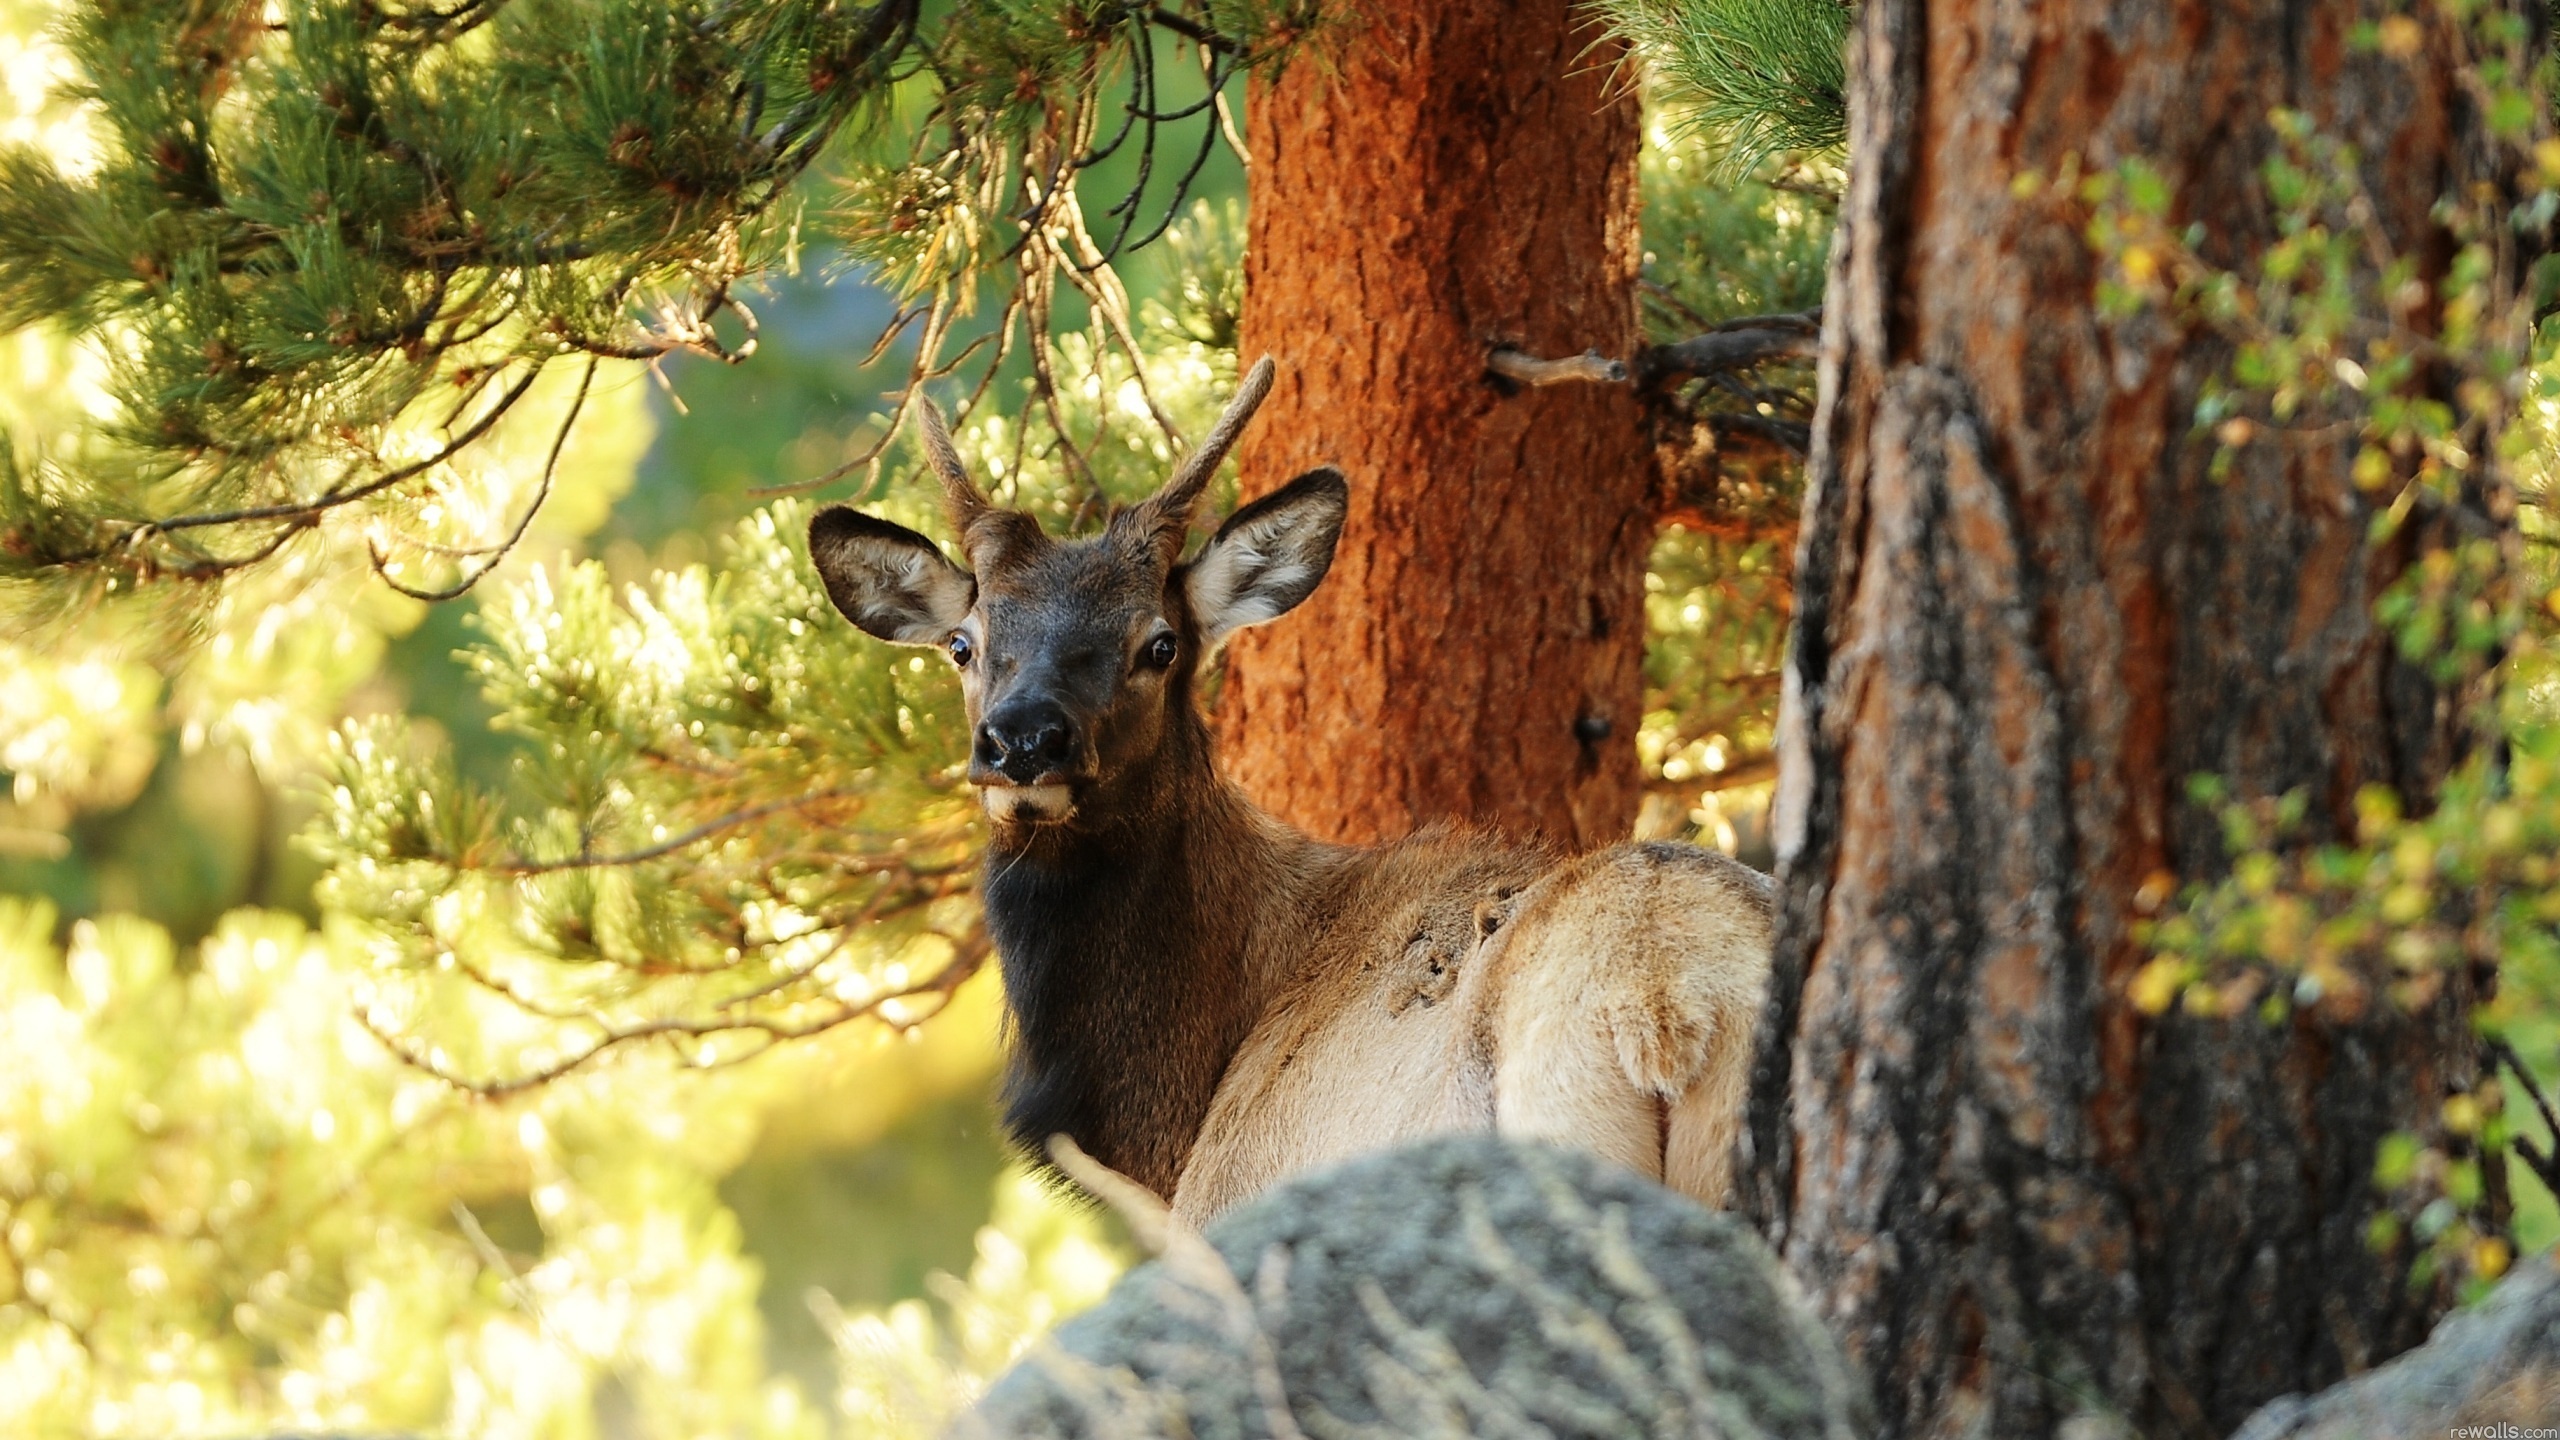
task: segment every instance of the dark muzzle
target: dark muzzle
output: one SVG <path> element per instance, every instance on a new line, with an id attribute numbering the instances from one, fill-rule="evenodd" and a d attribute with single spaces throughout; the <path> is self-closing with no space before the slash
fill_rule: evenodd
<path id="1" fill-rule="evenodd" d="M 1076 729 L 1063 709 L 1051 701 L 1009 703 L 980 723 L 976 732 L 972 763 L 973 779 L 984 781 L 999 775 L 1013 784 L 1031 784 L 1070 769 L 1076 756 Z"/>

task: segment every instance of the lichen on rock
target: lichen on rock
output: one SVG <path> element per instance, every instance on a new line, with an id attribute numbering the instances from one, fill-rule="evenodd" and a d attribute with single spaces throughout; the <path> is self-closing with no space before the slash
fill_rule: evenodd
<path id="1" fill-rule="evenodd" d="M 1170 1248 L 1000 1380 L 955 1436 L 1191 1436 L 1199 1440 L 1500 1435 L 1798 1437 L 1843 1440 L 1872 1433 L 1863 1386 L 1749 1227 L 1627 1172 L 1580 1154 L 1482 1136 L 1434 1140 L 1292 1181 L 1212 1224 L 1205 1237 L 1224 1269 Z"/>

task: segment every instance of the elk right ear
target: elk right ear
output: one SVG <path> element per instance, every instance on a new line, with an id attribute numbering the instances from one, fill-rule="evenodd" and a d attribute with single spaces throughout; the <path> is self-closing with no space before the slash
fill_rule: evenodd
<path id="1" fill-rule="evenodd" d="M 1279 490 L 1235 511 L 1189 566 L 1185 576 L 1186 594 L 1204 646 L 1212 645 L 1234 630 L 1274 619 L 1302 603 L 1328 572 L 1347 512 L 1347 484 L 1339 471 L 1327 466 L 1303 474 Z"/>
<path id="2" fill-rule="evenodd" d="M 834 606 L 863 631 L 892 643 L 940 646 L 965 618 L 976 594 L 973 577 L 951 564 L 929 539 L 906 528 L 839 504 L 820 512 L 809 525 L 809 554 Z"/>

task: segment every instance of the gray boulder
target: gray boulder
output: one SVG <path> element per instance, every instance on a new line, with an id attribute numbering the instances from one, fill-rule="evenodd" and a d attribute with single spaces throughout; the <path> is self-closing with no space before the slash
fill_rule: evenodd
<path id="1" fill-rule="evenodd" d="M 1435 1140 L 1296 1180 L 1217 1221 L 1202 1239 L 1179 1237 L 999 1381 L 954 1435 L 1350 1440 L 1354 1437 L 1797 1437 L 1842 1440 L 1873 1434 L 1864 1390 L 1761 1242 L 1744 1224 L 1583 1154 L 1480 1137 Z"/>
<path id="2" fill-rule="evenodd" d="M 2425 1344 L 2367 1373 L 2313 1395 L 2282 1397 L 2263 1408 L 2246 1423 L 2233 1440 L 2362 1440 L 2366 1436 L 2457 1436 L 2474 1427 L 2480 1435 L 2525 1434 L 2560 1422 L 2560 1263 L 2548 1252 L 2524 1262 L 2478 1305 L 2448 1315 Z"/>

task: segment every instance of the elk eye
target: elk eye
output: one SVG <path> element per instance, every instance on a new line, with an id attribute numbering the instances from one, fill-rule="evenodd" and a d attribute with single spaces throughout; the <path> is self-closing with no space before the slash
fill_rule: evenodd
<path id="1" fill-rule="evenodd" d="M 965 668 L 973 657 L 974 647 L 966 634 L 954 632 L 947 641 L 948 650 L 955 665 Z"/>
<path id="2" fill-rule="evenodd" d="M 1163 669 L 1172 665 L 1178 650 L 1178 641 L 1172 633 L 1165 633 L 1157 636 L 1149 643 L 1142 655 L 1143 662 L 1150 668 Z"/>

